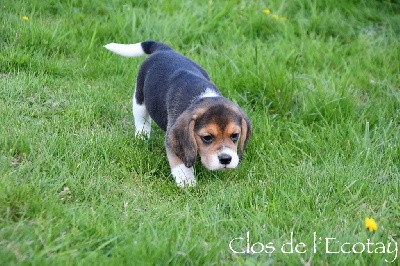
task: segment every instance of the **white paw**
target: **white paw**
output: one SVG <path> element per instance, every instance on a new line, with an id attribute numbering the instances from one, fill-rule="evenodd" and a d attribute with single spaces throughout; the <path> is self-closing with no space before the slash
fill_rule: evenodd
<path id="1" fill-rule="evenodd" d="M 183 164 L 181 164 L 171 169 L 172 174 L 178 187 L 193 187 L 196 185 L 196 181 L 194 175 L 194 171 L 193 167 L 188 168 Z"/>

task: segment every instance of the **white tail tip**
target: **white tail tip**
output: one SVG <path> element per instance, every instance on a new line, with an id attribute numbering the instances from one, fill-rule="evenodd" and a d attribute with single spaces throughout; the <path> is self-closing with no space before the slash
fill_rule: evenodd
<path id="1" fill-rule="evenodd" d="M 145 53 L 141 45 L 141 43 L 131 44 L 125 44 L 111 43 L 103 46 L 110 51 L 122 56 L 127 57 L 135 57 L 145 55 Z"/>

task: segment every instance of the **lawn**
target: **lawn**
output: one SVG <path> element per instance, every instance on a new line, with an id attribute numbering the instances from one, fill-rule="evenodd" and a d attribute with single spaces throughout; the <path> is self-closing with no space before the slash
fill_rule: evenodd
<path id="1" fill-rule="evenodd" d="M 395 0 L 336 1 L 332 0 L 254 1 L 188 1 L 170 0 L 150 1 L 6 0 L 1 2 L 0 65 L 0 265 L 69 265 L 358 265 L 399 265 L 400 224 L 400 3 Z M 252 120 L 253 132 L 241 164 L 235 170 L 212 172 L 204 169 L 199 161 L 195 164 L 196 188 L 178 189 L 170 174 L 164 147 L 164 132 L 153 125 L 152 137 L 146 141 L 135 139 L 131 106 L 132 93 L 138 68 L 144 58 L 123 58 L 109 52 L 101 46 L 110 42 L 133 43 L 146 40 L 162 41 L 202 65 L 225 96 L 240 105 Z M 376 231 L 369 232 L 363 223 L 367 216 L 379 223 Z"/>

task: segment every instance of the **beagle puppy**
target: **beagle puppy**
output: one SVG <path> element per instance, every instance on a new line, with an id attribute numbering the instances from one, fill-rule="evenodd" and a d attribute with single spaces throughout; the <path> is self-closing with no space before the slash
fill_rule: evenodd
<path id="1" fill-rule="evenodd" d="M 206 71 L 190 59 L 176 52 L 166 44 L 152 41 L 147 41 L 142 43 L 128 44 L 109 43 L 103 47 L 117 54 L 127 57 L 134 57 L 146 54 L 150 55 L 141 65 L 138 73 L 133 100 L 133 111 L 136 136 L 149 138 L 151 127 L 151 119 L 166 132 L 165 144 L 167 156 L 175 182 L 179 187 L 192 186 L 196 184 L 193 166 L 198 153 L 200 155 L 202 164 L 209 170 L 227 169 L 237 167 L 251 133 L 251 125 L 247 116 L 238 106 L 225 98 L 211 81 Z"/>

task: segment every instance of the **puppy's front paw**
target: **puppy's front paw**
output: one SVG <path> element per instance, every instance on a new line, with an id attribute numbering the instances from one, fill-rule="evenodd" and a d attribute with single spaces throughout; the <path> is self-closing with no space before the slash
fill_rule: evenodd
<path id="1" fill-rule="evenodd" d="M 171 169 L 172 174 L 175 179 L 176 184 L 180 187 L 193 187 L 196 185 L 196 181 L 194 175 L 194 171 L 193 167 L 188 168 L 183 164 L 179 164 L 181 165 L 176 166 Z"/>

